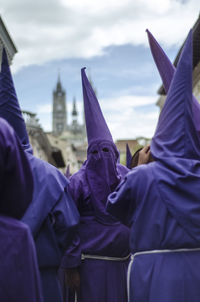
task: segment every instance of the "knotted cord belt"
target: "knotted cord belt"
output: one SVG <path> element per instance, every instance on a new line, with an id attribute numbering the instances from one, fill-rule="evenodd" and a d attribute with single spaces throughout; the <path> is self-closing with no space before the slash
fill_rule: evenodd
<path id="1" fill-rule="evenodd" d="M 113 261 L 125 261 L 129 259 L 131 255 L 130 254 L 124 257 L 113 257 L 103 256 L 95 255 L 81 254 L 81 260 L 84 261 L 86 259 L 100 260 Z M 77 302 L 77 294 L 75 291 L 75 302 Z"/>

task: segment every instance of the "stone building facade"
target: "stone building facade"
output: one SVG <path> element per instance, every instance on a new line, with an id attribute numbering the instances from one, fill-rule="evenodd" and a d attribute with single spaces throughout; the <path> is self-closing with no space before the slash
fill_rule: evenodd
<path id="1" fill-rule="evenodd" d="M 72 122 L 68 124 L 68 113 L 67 106 L 66 93 L 63 87 L 59 75 L 58 78 L 56 88 L 53 92 L 53 97 L 52 128 L 52 133 L 48 133 L 48 137 L 53 145 L 59 145 L 63 151 L 64 159 L 65 157 L 66 167 L 69 163 L 72 173 L 76 172 L 81 166 L 86 158 L 87 142 L 86 135 L 85 120 L 83 117 L 83 122 L 81 125 L 78 120 L 78 111 L 75 96 L 73 102 L 73 106 L 71 114 L 71 118 Z"/>
<path id="2" fill-rule="evenodd" d="M 23 115 L 26 125 L 27 130 L 29 137 L 30 143 L 33 149 L 33 154 L 37 157 L 48 162 L 56 167 L 61 169 L 61 170 L 65 168 L 65 163 L 62 151 L 58 146 L 53 146 L 50 141 L 47 134 L 45 133 L 40 125 L 38 120 L 35 114 L 27 111 L 23 111 Z"/>
<path id="3" fill-rule="evenodd" d="M 67 136 L 69 140 L 73 140 L 73 142 L 79 141 L 77 142 L 81 143 L 84 142 L 86 137 L 85 129 L 85 125 L 78 122 L 78 111 L 76 105 L 76 100 L 74 96 L 73 103 L 73 107 L 71 115 L 72 115 L 72 122 L 70 125 L 68 122 L 68 112 L 67 107 L 66 92 L 63 88 L 61 83 L 60 76 L 58 76 L 57 85 L 56 83 L 56 88 L 53 92 L 53 102 L 52 123 L 52 134 L 55 136 L 59 136 L 65 133 L 65 136 Z"/>
<path id="4" fill-rule="evenodd" d="M 54 135 L 57 136 L 64 132 L 66 129 L 67 131 L 67 121 L 66 98 L 66 93 L 62 86 L 60 79 L 60 77 L 59 75 L 57 83 L 56 88 L 53 92 L 53 110 L 52 123 L 53 121 L 52 130 Z"/>
<path id="5" fill-rule="evenodd" d="M 17 49 L 3 21 L 0 15 L 0 63 L 1 61 L 2 51 L 3 47 L 5 48 L 7 53 L 9 64 L 11 64 L 14 56 L 17 52 Z"/>

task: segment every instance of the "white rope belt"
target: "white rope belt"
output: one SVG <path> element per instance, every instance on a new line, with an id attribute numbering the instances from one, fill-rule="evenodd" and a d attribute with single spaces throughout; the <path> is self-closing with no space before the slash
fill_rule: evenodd
<path id="1" fill-rule="evenodd" d="M 124 261 L 129 259 L 130 258 L 130 254 L 125 257 L 119 258 L 121 257 L 112 257 L 104 256 L 94 255 L 82 254 L 81 256 L 81 260 L 89 259 L 100 260 L 115 261 Z"/>
<path id="2" fill-rule="evenodd" d="M 95 255 L 81 254 L 81 260 L 89 259 L 98 260 L 116 261 L 125 261 L 129 259 L 131 255 L 130 254 L 125 257 L 120 258 L 118 257 L 111 257 L 103 256 Z M 75 302 L 77 302 L 77 294 L 75 291 Z"/>
<path id="3" fill-rule="evenodd" d="M 130 302 L 130 280 L 131 268 L 134 261 L 135 257 L 142 255 L 158 254 L 161 253 L 172 253 L 189 252 L 193 252 L 200 251 L 200 248 L 186 249 L 188 248 L 184 248 L 180 249 L 174 249 L 154 250 L 145 251 L 139 252 L 134 253 L 136 254 L 131 254 L 131 260 L 128 267 L 127 276 L 127 288 L 128 302 Z"/>

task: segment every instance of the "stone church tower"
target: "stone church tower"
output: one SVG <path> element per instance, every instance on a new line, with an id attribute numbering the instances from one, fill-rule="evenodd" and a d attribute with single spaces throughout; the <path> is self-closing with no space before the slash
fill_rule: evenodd
<path id="1" fill-rule="evenodd" d="M 56 88 L 53 92 L 53 125 L 52 130 L 53 128 L 53 134 L 57 136 L 58 135 L 59 135 L 64 131 L 66 130 L 67 126 L 67 117 L 66 98 L 66 93 L 64 89 L 62 87 L 60 79 L 60 76 L 58 76 L 58 79 Z"/>
<path id="2" fill-rule="evenodd" d="M 77 117 L 78 119 L 78 112 L 76 106 L 76 99 L 74 96 L 73 100 L 73 104 L 72 115 L 72 121 L 71 130 L 73 133 L 74 134 L 79 133 L 77 132 L 81 132 L 79 130 L 80 126 L 79 128 Z"/>

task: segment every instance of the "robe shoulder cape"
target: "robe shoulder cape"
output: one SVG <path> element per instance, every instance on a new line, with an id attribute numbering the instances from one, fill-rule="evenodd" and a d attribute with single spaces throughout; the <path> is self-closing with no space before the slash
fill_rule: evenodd
<path id="1" fill-rule="evenodd" d="M 122 221 L 127 225 L 131 226 L 130 245 L 131 252 L 134 254 L 139 252 L 156 250 L 195 249 L 200 247 L 200 239 L 199 235 L 200 229 L 199 223 L 200 219 L 200 198 L 199 191 L 200 183 L 199 179 L 200 171 L 200 163 L 197 161 L 175 158 L 168 161 L 167 166 L 155 162 L 137 167 L 130 172 L 122 183 L 118 186 L 117 190 L 110 195 L 108 199 L 108 211 Z M 200 290 L 199 286 L 200 280 L 199 272 L 200 266 L 200 252 L 187 252 L 183 253 L 162 253 L 136 256 L 130 271 L 130 301 L 158 302 L 163 301 L 169 302 L 188 301 L 193 301 L 198 302 L 200 298 Z"/>
<path id="2" fill-rule="evenodd" d="M 22 220 L 27 224 L 28 224 L 36 241 L 36 245 L 39 264 L 40 267 L 55 267 L 59 266 L 62 253 L 67 245 L 67 238 L 69 233 L 69 229 L 74 229 L 77 225 L 79 220 L 79 216 L 75 205 L 68 192 L 68 184 L 69 182 L 63 174 L 57 169 L 51 165 L 35 157 L 31 154 L 28 154 L 28 156 L 34 178 L 34 190 L 33 199 Z"/>

